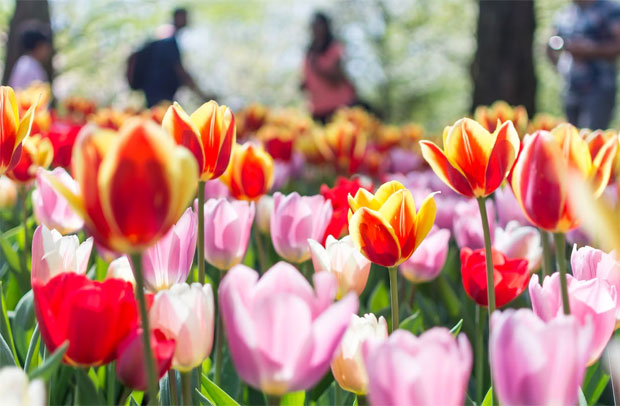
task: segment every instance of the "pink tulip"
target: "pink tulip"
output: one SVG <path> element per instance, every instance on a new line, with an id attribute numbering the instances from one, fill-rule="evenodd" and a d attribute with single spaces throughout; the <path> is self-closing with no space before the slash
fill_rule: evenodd
<path id="1" fill-rule="evenodd" d="M 369 376 L 369 397 L 371 405 L 441 405 L 445 406 L 463 405 L 472 364 L 472 353 L 470 345 L 465 335 L 461 334 L 456 338 L 445 328 L 435 327 L 417 337 L 405 330 L 397 330 L 385 341 L 379 344 L 375 342 L 367 342 L 363 347 L 364 360 Z"/>
<path id="2" fill-rule="evenodd" d="M 510 221 L 517 221 L 520 225 L 527 226 L 532 225 L 527 219 L 524 213 L 515 197 L 511 187 L 504 187 L 502 188 L 498 188 L 494 193 L 494 200 L 496 205 L 499 209 L 497 214 L 498 216 L 498 222 L 501 227 L 506 227 Z"/>
<path id="3" fill-rule="evenodd" d="M 211 199 L 205 203 L 205 228 L 204 232 L 205 260 L 220 270 L 227 270 L 242 261 L 246 253 L 255 212 L 255 206 L 253 202 L 235 201 L 230 202 L 225 199 Z"/>
<path id="4" fill-rule="evenodd" d="M 230 192 L 228 186 L 218 179 L 213 179 L 205 182 L 205 201 L 210 200 L 208 199 L 226 198 L 230 196 Z"/>
<path id="5" fill-rule="evenodd" d="M 616 289 L 616 293 L 620 292 L 620 262 L 617 258 L 614 252 L 608 254 L 600 250 L 588 246 L 578 249 L 574 246 L 571 258 L 571 266 L 574 277 L 579 280 L 601 279 L 606 281 Z M 618 300 L 616 311 L 616 328 L 620 327 L 620 300 Z"/>
<path id="6" fill-rule="evenodd" d="M 331 202 L 326 200 L 321 195 L 309 196 L 300 196 L 296 191 L 286 196 L 276 191 L 274 195 L 274 207 L 270 222 L 271 235 L 274 248 L 281 257 L 289 262 L 300 263 L 308 260 L 311 256 L 307 240 L 312 239 L 321 242 L 332 215 L 332 209 Z"/>
<path id="7" fill-rule="evenodd" d="M 328 272 L 314 273 L 314 290 L 298 270 L 288 263 L 279 262 L 268 270 L 260 279 L 257 272 L 243 265 L 234 266 L 223 279 L 219 289 L 219 302 L 226 334 L 232 358 L 239 376 L 250 385 L 272 395 L 280 396 L 286 393 L 308 389 L 315 385 L 325 374 L 351 319 L 358 307 L 357 295 L 350 293 L 337 303 L 331 304 L 337 292 L 337 280 Z"/>
<path id="8" fill-rule="evenodd" d="M 427 236 L 409 259 L 399 266 L 399 270 L 404 277 L 414 283 L 426 282 L 432 280 L 438 276 L 444 265 L 448 254 L 450 235 L 450 231 L 446 229 L 440 229 L 434 228 Z"/>
<path id="9" fill-rule="evenodd" d="M 599 279 L 593 279 L 585 281 L 578 280 L 567 274 L 568 294 L 571 314 L 575 316 L 583 327 L 591 318 L 593 326 L 593 335 L 590 349 L 588 365 L 592 365 L 598 359 L 612 335 L 615 326 L 616 298 L 616 289 L 606 281 Z M 538 284 L 539 279 L 537 274 L 532 275 L 529 286 L 529 291 L 534 312 L 544 321 L 548 321 L 563 313 L 559 273 L 555 273 L 544 278 L 542 287 Z"/>
<path id="10" fill-rule="evenodd" d="M 209 355 L 212 349 L 214 328 L 214 303 L 211 285 L 207 284 L 203 286 L 197 283 L 190 284 L 183 283 L 174 285 L 168 290 L 161 290 L 155 296 L 149 315 L 152 331 L 160 329 L 167 339 L 176 341 L 176 347 L 171 367 L 185 373 L 200 365 Z"/>
<path id="11" fill-rule="evenodd" d="M 33 192 L 32 196 L 33 210 L 38 223 L 46 225 L 49 229 L 57 229 L 62 235 L 75 232 L 82 228 L 84 224 L 82 218 L 75 213 L 66 199 L 51 186 L 47 176 L 52 176 L 56 178 L 73 193 L 77 194 L 79 187 L 76 181 L 62 168 L 57 168 L 52 171 L 47 171 L 39 167 L 36 177 L 36 188 Z"/>
<path id="12" fill-rule="evenodd" d="M 154 293 L 162 289 L 166 289 L 177 283 L 182 283 L 186 281 L 191 268 L 196 247 L 197 227 L 197 217 L 192 209 L 188 208 L 174 226 L 154 245 L 148 248 L 143 254 L 143 267 L 145 287 Z"/>
<path id="13" fill-rule="evenodd" d="M 481 219 L 478 204 L 473 198 L 469 200 L 463 201 L 456 204 L 452 209 L 455 214 L 453 225 L 453 232 L 458 246 L 462 248 L 467 247 L 473 250 L 484 248 L 484 239 Z M 488 214 L 489 226 L 491 234 L 492 241 L 495 227 L 495 208 L 491 200 L 487 200 L 486 205 Z"/>
<path id="14" fill-rule="evenodd" d="M 497 227 L 494 234 L 493 247 L 505 254 L 508 259 L 526 259 L 528 262 L 528 268 L 531 273 L 539 269 L 542 261 L 542 253 L 540 232 L 536 228 L 529 226 L 521 226 L 518 222 L 513 220 L 508 223 L 504 229 Z"/>
<path id="15" fill-rule="evenodd" d="M 311 252 L 313 265 L 315 272 L 322 272 L 326 271 L 331 273 L 338 279 L 338 289 L 337 298 L 340 298 L 352 291 L 360 296 L 366 285 L 371 265 L 371 262 L 363 256 L 353 243 L 349 235 L 337 240 L 330 234 L 327 238 L 325 247 L 315 240 L 308 240 Z"/>
<path id="16" fill-rule="evenodd" d="M 574 317 L 561 315 L 546 322 L 540 319 L 529 309 L 514 310 L 510 309 L 502 312 L 497 311 L 492 314 L 489 343 L 490 361 L 495 391 L 502 406 L 533 405 L 576 405 L 578 397 L 578 391 L 583 379 L 590 351 L 590 340 L 592 336 L 592 329 L 590 323 L 584 328 Z"/>
<path id="17" fill-rule="evenodd" d="M 48 229 L 45 225 L 41 225 L 34 231 L 32 246 L 31 271 L 31 280 L 40 280 L 43 284 L 60 273 L 71 272 L 82 274 L 86 274 L 89 259 L 93 245 L 93 238 L 89 237 L 81 245 L 76 235 L 63 236 L 57 231 Z"/>

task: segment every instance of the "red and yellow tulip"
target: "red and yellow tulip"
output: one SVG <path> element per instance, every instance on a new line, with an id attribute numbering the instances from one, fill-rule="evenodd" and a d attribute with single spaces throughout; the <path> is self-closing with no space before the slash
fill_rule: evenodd
<path id="1" fill-rule="evenodd" d="M 467 118 L 463 118 L 450 127 L 445 128 L 443 134 L 443 150 L 431 141 L 420 141 L 422 154 L 435 173 L 441 180 L 458 193 L 467 197 L 485 197 L 491 194 L 499 187 L 510 171 L 519 153 L 520 143 L 519 137 L 511 121 L 507 121 L 501 124 L 492 134 L 475 121 Z"/>
<path id="2" fill-rule="evenodd" d="M 538 131 L 524 139 L 524 147 L 513 169 L 512 185 L 515 196 L 529 220 L 539 227 L 552 232 L 565 232 L 577 227 L 578 222 L 569 204 L 568 191 L 570 184 L 568 180 L 568 171 L 574 173 L 591 183 L 593 198 L 601 195 L 608 183 L 618 146 L 617 136 L 613 136 L 599 145 L 598 141 L 591 140 L 590 144 L 580 136 L 576 128 L 569 124 L 561 124 L 550 132 Z"/>
<path id="3" fill-rule="evenodd" d="M 126 122 L 118 133 L 86 126 L 76 141 L 73 154 L 72 172 L 80 187 L 80 195 L 76 195 L 53 177 L 48 177 L 49 181 L 65 196 L 76 212 L 84 218 L 86 227 L 102 245 L 115 251 L 127 253 L 139 252 L 157 241 L 180 217 L 193 197 L 196 189 L 198 172 L 196 161 L 187 149 L 175 145 L 174 140 L 151 120 L 135 118 Z"/>
<path id="4" fill-rule="evenodd" d="M 44 138 L 39 134 L 26 138 L 23 142 L 21 157 L 15 167 L 7 172 L 7 176 L 17 182 L 24 183 L 30 182 L 36 178 L 37 169 L 42 168 L 46 169 L 51 165 L 54 155 L 54 148 L 49 138 Z"/>
<path id="5" fill-rule="evenodd" d="M 274 178 L 274 162 L 272 157 L 265 150 L 262 146 L 247 142 L 244 144 L 235 144 L 229 166 L 221 177 L 221 181 L 228 185 L 232 197 L 239 200 L 244 200 L 255 201 L 268 192 L 273 184 Z"/>
<path id="6" fill-rule="evenodd" d="M 397 266 L 408 259 L 424 239 L 432 227 L 436 213 L 436 207 L 433 195 L 429 195 L 420 206 L 420 210 L 416 212 L 416 208 L 412 194 L 399 181 L 391 181 L 384 184 L 373 194 L 360 187 L 354 197 L 349 194 L 349 233 L 355 245 L 367 259 L 379 265 L 389 267 Z"/>
<path id="7" fill-rule="evenodd" d="M 217 178 L 223 174 L 229 164 L 232 150 L 236 138 L 235 119 L 231 110 L 225 105 L 220 106 L 214 101 L 209 101 L 200 107 L 189 116 L 176 101 L 168 110 L 163 118 L 162 125 L 173 137 L 177 144 L 185 147 L 191 151 L 198 163 L 199 179 L 203 181 Z"/>
<path id="8" fill-rule="evenodd" d="M 520 135 L 524 135 L 527 129 L 528 121 L 527 111 L 524 106 L 511 106 L 504 101 L 500 100 L 489 106 L 478 106 L 474 113 L 474 119 L 490 132 L 494 132 L 498 127 L 508 121 L 511 121 Z"/>
<path id="9" fill-rule="evenodd" d="M 48 131 L 51 125 L 51 115 L 49 109 L 49 104 L 52 98 L 51 89 L 49 83 L 35 82 L 27 88 L 20 90 L 16 92 L 16 97 L 19 107 L 19 114 L 25 116 L 30 109 L 34 106 L 34 117 L 31 129 L 31 134 L 43 133 Z"/>
<path id="10" fill-rule="evenodd" d="M 22 142 L 29 134 L 31 130 L 36 104 L 31 106 L 21 117 L 18 111 L 18 105 L 15 93 L 11 87 L 2 86 L 0 89 L 0 112 L 1 116 L 0 127 L 0 176 L 8 170 L 13 168 L 19 161 L 22 151 Z"/>

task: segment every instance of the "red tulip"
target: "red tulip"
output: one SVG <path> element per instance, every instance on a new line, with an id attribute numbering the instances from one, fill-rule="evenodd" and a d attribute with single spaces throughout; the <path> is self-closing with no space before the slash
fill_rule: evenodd
<path id="1" fill-rule="evenodd" d="M 505 255 L 499 251 L 492 249 L 493 260 L 496 306 L 500 307 L 510 302 L 522 293 L 526 288 L 530 277 L 530 273 L 528 269 L 528 261 L 525 259 L 507 259 Z M 479 305 L 484 306 L 488 305 L 486 270 L 486 258 L 484 249 L 472 250 L 469 248 L 462 248 L 460 253 L 461 259 L 461 270 L 463 286 L 468 296 Z"/>
<path id="2" fill-rule="evenodd" d="M 64 362 L 71 365 L 96 366 L 108 363 L 116 358 L 118 344 L 138 325 L 137 307 L 131 283 L 118 279 L 108 279 L 102 282 L 90 280 L 86 276 L 74 273 L 62 273 L 43 283 L 38 280 L 33 280 L 35 312 L 41 332 L 41 336 L 49 351 L 53 351 L 68 340 L 69 346 L 64 358 Z"/>
<path id="3" fill-rule="evenodd" d="M 324 245 L 327 238 L 330 235 L 337 239 L 341 238 L 348 233 L 348 212 L 349 208 L 348 199 L 348 194 L 355 196 L 359 188 L 363 188 L 370 191 L 373 184 L 365 185 L 357 178 L 350 180 L 344 177 L 339 177 L 336 181 L 335 185 L 331 188 L 324 184 L 320 187 L 320 194 L 327 200 L 331 202 L 333 210 L 332 216 L 324 235 L 322 243 Z"/>
<path id="4" fill-rule="evenodd" d="M 51 126 L 47 136 L 52 143 L 54 152 L 53 156 L 52 167 L 60 167 L 69 168 L 71 164 L 72 150 L 78 134 L 83 126 L 71 123 L 67 121 L 54 121 Z"/>

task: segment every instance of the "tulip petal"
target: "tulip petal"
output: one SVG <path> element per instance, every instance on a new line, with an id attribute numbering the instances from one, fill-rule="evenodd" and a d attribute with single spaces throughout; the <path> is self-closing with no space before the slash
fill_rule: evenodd
<path id="1" fill-rule="evenodd" d="M 415 219 L 415 242 L 414 251 L 421 244 L 432 228 L 435 220 L 437 210 L 434 195 L 440 192 L 436 192 L 427 196 L 421 205 Z"/>
<path id="2" fill-rule="evenodd" d="M 499 187 L 512 167 L 519 151 L 520 139 L 511 121 L 507 121 L 497 129 L 495 134 L 496 140 L 490 155 L 486 170 L 485 181 L 485 195 L 489 195 Z"/>
<path id="3" fill-rule="evenodd" d="M 168 109 L 162 121 L 162 127 L 172 135 L 176 143 L 185 147 L 191 151 L 198 164 L 199 171 L 203 170 L 205 161 L 204 154 L 198 130 L 187 113 L 182 108 L 176 101 Z"/>
<path id="4" fill-rule="evenodd" d="M 382 206 L 379 211 L 380 216 L 388 222 L 392 228 L 398 240 L 401 251 L 401 256 L 405 259 L 409 258 L 415 248 L 416 239 L 411 237 L 415 229 L 416 213 L 414 201 L 410 191 L 406 189 L 400 189 L 392 194 Z"/>
<path id="5" fill-rule="evenodd" d="M 618 148 L 618 140 L 615 135 L 605 142 L 605 144 L 600 149 L 594 158 L 593 165 L 594 172 L 592 175 L 592 185 L 594 192 L 594 196 L 600 196 L 609 182 L 614 162 Z"/>
<path id="6" fill-rule="evenodd" d="M 429 141 L 420 141 L 421 152 L 424 158 L 429 164 L 435 173 L 442 181 L 456 192 L 467 197 L 474 197 L 474 192 L 468 180 L 461 171 L 452 165 L 442 150 L 433 143 Z"/>
<path id="7" fill-rule="evenodd" d="M 405 189 L 404 185 L 397 181 L 390 181 L 381 185 L 377 190 L 374 195 L 374 199 L 377 204 L 378 202 L 378 207 L 380 207 L 392 196 L 399 191 Z"/>
<path id="8" fill-rule="evenodd" d="M 378 212 L 365 208 L 361 208 L 353 214 L 349 222 L 349 232 L 354 243 L 366 258 L 379 265 L 388 267 L 397 265 L 401 257 L 401 251 L 399 242 L 394 230 L 381 216 Z"/>

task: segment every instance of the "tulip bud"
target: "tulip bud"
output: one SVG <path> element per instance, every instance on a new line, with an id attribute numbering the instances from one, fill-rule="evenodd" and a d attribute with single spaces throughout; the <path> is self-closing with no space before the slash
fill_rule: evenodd
<path id="1" fill-rule="evenodd" d="M 14 406 L 42 406 L 47 404 L 44 382 L 40 379 L 36 379 L 29 382 L 28 375 L 20 368 L 13 366 L 8 366 L 0 369 L 0 404 Z"/>
<path id="2" fill-rule="evenodd" d="M 253 201 L 257 200 L 271 189 L 274 181 L 274 162 L 272 157 L 265 151 L 263 147 L 248 142 L 242 145 L 235 145 L 233 151 L 230 164 L 220 179 L 228 185 L 232 197 L 239 200 L 249 200 Z"/>
<path id="3" fill-rule="evenodd" d="M 16 204 L 17 198 L 17 187 L 15 183 L 9 178 L 5 176 L 0 176 L 0 209 L 12 208 Z"/>

